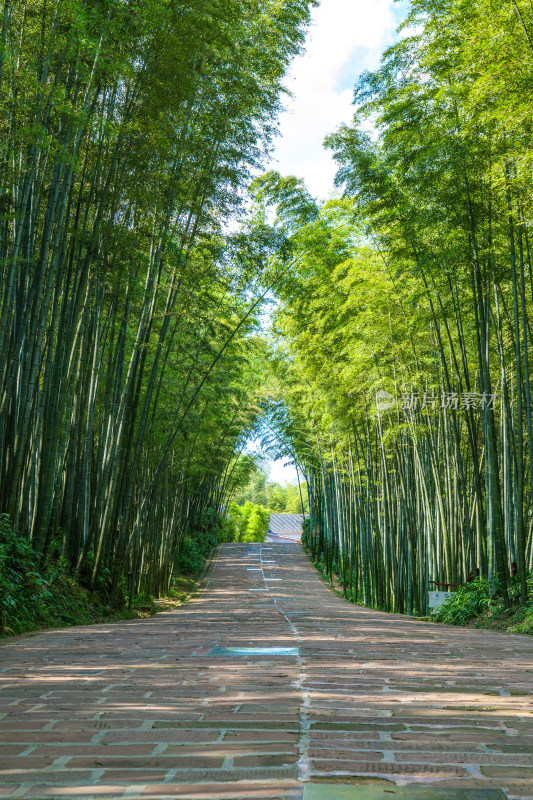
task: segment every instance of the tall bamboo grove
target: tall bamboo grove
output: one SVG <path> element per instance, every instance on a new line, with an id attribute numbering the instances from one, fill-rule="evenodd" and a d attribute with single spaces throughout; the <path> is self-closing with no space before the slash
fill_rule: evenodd
<path id="1" fill-rule="evenodd" d="M 346 593 L 362 602 L 390 610 L 426 614 L 428 590 L 459 584 L 479 573 L 507 604 L 512 580 L 527 601 L 527 574 L 533 565 L 533 436 L 530 370 L 533 315 L 531 136 L 531 97 L 523 88 L 533 77 L 533 28 L 530 5 L 524 1 L 433 2 L 413 0 L 404 37 L 384 54 L 380 69 L 362 76 L 355 87 L 356 118 L 326 139 L 338 164 L 339 198 L 302 216 L 310 201 L 302 185 L 271 175 L 262 181 L 259 198 L 278 207 L 279 224 L 291 230 L 298 266 L 282 287 L 274 331 L 274 370 L 278 380 L 277 399 L 286 409 L 270 422 L 292 436 L 292 448 L 307 478 L 311 507 L 308 545 L 329 574 L 339 573 Z"/>
<path id="2" fill-rule="evenodd" d="M 254 320 L 248 309 L 255 285 L 252 267 L 232 262 L 222 227 L 237 207 L 250 171 L 257 168 L 273 134 L 285 70 L 301 44 L 309 6 L 302 0 L 195 0 L 188 2 L 161 0 L 4 0 L 0 17 L 0 509 L 44 557 L 57 539 L 74 574 L 87 576 L 91 586 L 107 575 L 111 605 L 126 577 L 131 593 L 144 588 L 155 593 L 168 588 L 181 539 L 191 526 L 199 525 L 206 509 L 223 507 L 228 475 L 254 414 L 250 353 Z"/>

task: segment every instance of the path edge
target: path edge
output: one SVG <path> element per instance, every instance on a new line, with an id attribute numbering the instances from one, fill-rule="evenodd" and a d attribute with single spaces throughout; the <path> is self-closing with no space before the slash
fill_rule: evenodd
<path id="1" fill-rule="evenodd" d="M 212 566 L 214 565 L 218 551 L 221 545 L 219 544 L 213 547 L 207 558 L 206 563 L 200 575 L 184 599 L 172 608 L 160 610 L 146 617 L 139 617 L 111 620 L 97 621 L 83 625 L 69 625 L 61 627 L 45 628 L 33 631 L 27 631 L 11 636 L 0 637 L 0 647 L 8 645 L 11 643 L 24 639 L 37 636 L 42 634 L 55 633 L 71 630 L 78 628 L 89 628 L 99 625 L 108 625 L 133 623 L 152 618 L 163 614 L 172 612 L 190 602 L 194 597 L 202 592 L 205 588 L 203 584 Z"/>

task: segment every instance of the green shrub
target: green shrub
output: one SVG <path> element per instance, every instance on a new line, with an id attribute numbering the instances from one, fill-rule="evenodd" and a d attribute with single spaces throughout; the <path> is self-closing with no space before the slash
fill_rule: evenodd
<path id="1" fill-rule="evenodd" d="M 235 541 L 244 542 L 262 542 L 266 541 L 270 520 L 270 512 L 262 506 L 247 501 L 243 507 L 231 503 L 228 518 L 235 529 Z"/>
<path id="2" fill-rule="evenodd" d="M 0 514 L 0 635 L 12 635 L 32 630 L 78 624 L 87 624 L 104 619 L 131 618 L 139 615 L 137 610 L 124 608 L 128 600 L 125 576 L 121 578 L 118 587 L 116 609 L 111 611 L 106 607 L 112 580 L 112 568 L 104 563 L 101 567 L 93 591 L 88 591 L 95 560 L 94 552 L 87 555 L 78 581 L 68 572 L 68 565 L 61 557 L 61 535 L 53 541 L 44 565 L 26 537 L 16 535 L 8 517 Z M 188 532 L 181 544 L 178 560 L 178 571 L 194 578 L 202 569 L 212 549 L 232 533 L 223 519 L 212 510 L 208 510 L 202 517 L 196 529 Z M 151 596 L 143 594 L 132 598 L 133 605 L 151 603 Z"/>
<path id="3" fill-rule="evenodd" d="M 207 509 L 202 516 L 200 521 L 196 528 L 188 531 L 180 544 L 177 563 L 177 573 L 185 575 L 196 575 L 201 572 L 211 552 L 219 543 L 227 541 L 234 541 L 235 530 L 233 526 L 213 509 Z"/>
<path id="4" fill-rule="evenodd" d="M 26 538 L 17 536 L 14 532 L 9 519 L 6 515 L 0 515 L 0 619 L 5 632 L 12 632 L 16 630 L 19 622 L 18 615 L 26 602 L 27 596 L 37 591 L 48 593 L 48 587 L 46 583 L 37 572 L 39 559 Z"/>
<path id="5" fill-rule="evenodd" d="M 476 578 L 472 582 L 458 588 L 456 592 L 432 615 L 433 620 L 437 622 L 458 625 L 464 625 L 484 612 L 488 607 L 490 600 L 487 580 L 482 578 Z"/>
<path id="6" fill-rule="evenodd" d="M 230 543 L 238 540 L 238 531 L 235 519 L 228 514 L 226 517 L 221 520 L 221 525 L 219 531 L 218 538 L 220 543 Z"/>
<path id="7" fill-rule="evenodd" d="M 14 634 L 47 627 L 60 627 L 66 625 L 90 623 L 103 612 L 98 596 L 91 595 L 68 574 L 66 566 L 59 556 L 59 548 L 51 548 L 52 554 L 41 567 L 39 556 L 26 538 L 15 533 L 8 517 L 3 514 L 0 518 L 0 631 L 4 634 Z"/>
<path id="8" fill-rule="evenodd" d="M 520 632 L 528 632 L 530 624 L 528 620 L 532 612 L 531 605 L 533 598 L 533 572 L 529 572 L 527 578 L 529 602 L 525 606 L 521 604 L 520 585 L 517 575 L 511 578 L 509 588 L 510 608 L 505 608 L 499 590 L 499 582 L 495 581 L 495 593 L 493 597 L 489 597 L 488 580 L 481 578 L 476 578 L 472 582 L 459 587 L 457 591 L 433 614 L 432 618 L 435 622 L 459 625 L 466 625 L 480 618 L 485 620 L 496 619 L 504 615 L 517 615 L 523 622 Z"/>
<path id="9" fill-rule="evenodd" d="M 182 541 L 179 551 L 178 563 L 177 565 L 179 573 L 188 575 L 200 572 L 205 562 L 206 556 L 204 549 L 200 541 L 192 536 L 186 536 Z"/>
<path id="10" fill-rule="evenodd" d="M 242 536 L 241 541 L 248 542 L 262 542 L 266 541 L 270 520 L 270 512 L 265 508 L 259 505 L 253 505 L 248 516 L 246 528 Z"/>

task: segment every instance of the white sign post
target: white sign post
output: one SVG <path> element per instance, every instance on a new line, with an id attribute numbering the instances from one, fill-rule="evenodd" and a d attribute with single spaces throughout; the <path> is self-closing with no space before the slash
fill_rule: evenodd
<path id="1" fill-rule="evenodd" d="M 429 607 L 430 613 L 433 613 L 441 607 L 445 601 L 451 597 L 453 593 L 448 591 L 429 591 L 428 595 L 429 595 L 428 605 Z"/>

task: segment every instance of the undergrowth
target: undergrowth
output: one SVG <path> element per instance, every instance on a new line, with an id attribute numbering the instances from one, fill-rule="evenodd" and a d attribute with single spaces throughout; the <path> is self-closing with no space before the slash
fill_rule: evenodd
<path id="1" fill-rule="evenodd" d="M 188 532 L 181 543 L 176 571 L 181 575 L 196 575 L 201 572 L 211 551 L 220 543 L 234 540 L 234 532 L 230 523 L 211 509 L 207 509 L 202 516 L 200 524 L 197 529 Z"/>
<path id="2" fill-rule="evenodd" d="M 92 570 L 91 553 L 87 559 L 77 581 L 60 555 L 61 541 L 53 542 L 44 564 L 26 538 L 15 533 L 8 517 L 0 514 L 0 637 L 39 630 L 146 616 L 159 610 L 177 605 L 185 600 L 194 587 L 195 580 L 202 571 L 210 552 L 224 537 L 223 523 L 213 514 L 208 513 L 199 530 L 189 533 L 182 542 L 175 575 L 167 599 L 155 602 L 153 596 L 142 593 L 131 598 L 127 596 L 125 579 L 120 585 L 117 605 L 111 609 L 107 605 L 112 572 L 104 566 L 100 573 L 93 591 L 88 588 Z"/>
<path id="3" fill-rule="evenodd" d="M 533 634 L 533 570 L 527 575 L 528 595 L 528 601 L 525 605 L 521 602 L 519 580 L 517 576 L 511 578 L 509 590 L 510 605 L 505 606 L 496 582 L 496 592 L 491 598 L 489 595 L 488 581 L 483 578 L 477 578 L 470 583 L 460 586 L 457 590 L 432 616 L 432 620 L 436 622 L 463 626 L 468 625 L 517 633 Z"/>
<path id="4" fill-rule="evenodd" d="M 110 616 L 97 592 L 90 593 L 69 574 L 63 561 L 53 555 L 40 567 L 39 556 L 32 548 L 27 539 L 14 533 L 8 518 L 2 514 L 0 518 L 0 634 L 10 635 L 47 627 L 59 627 L 77 624 L 87 624 Z"/>

